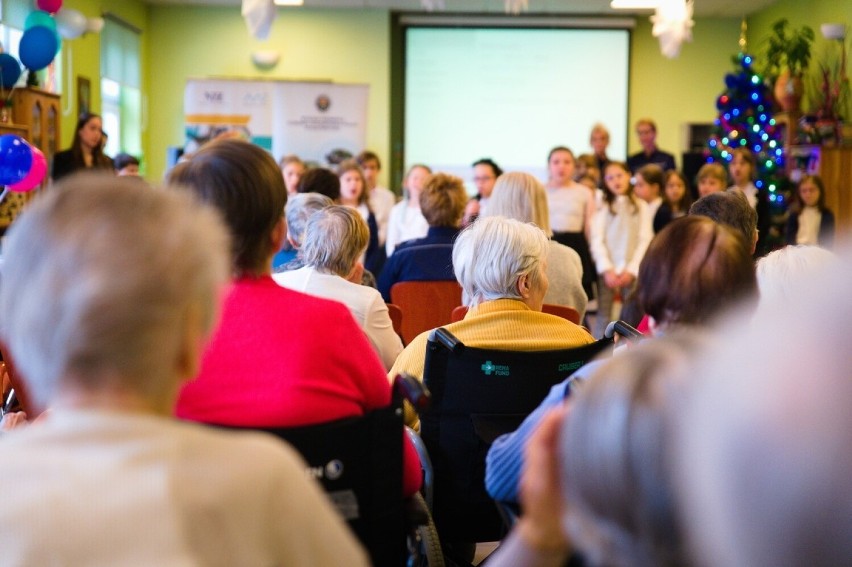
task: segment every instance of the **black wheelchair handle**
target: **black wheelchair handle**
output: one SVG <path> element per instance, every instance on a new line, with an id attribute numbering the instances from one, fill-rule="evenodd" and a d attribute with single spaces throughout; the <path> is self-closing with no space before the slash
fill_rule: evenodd
<path id="1" fill-rule="evenodd" d="M 394 387 L 398 393 L 400 393 L 404 399 L 408 400 L 418 412 L 427 409 L 431 402 L 431 394 L 426 386 L 419 380 L 410 374 L 404 372 L 395 376 L 394 383 Z"/>
<path id="2" fill-rule="evenodd" d="M 440 344 L 452 352 L 456 352 L 465 345 L 450 332 L 443 327 L 439 327 L 431 331 L 429 337 L 429 341 Z"/>
<path id="3" fill-rule="evenodd" d="M 612 338 L 616 333 L 628 339 L 639 339 L 645 336 L 632 326 L 621 320 L 616 320 L 608 324 L 604 334 L 606 338 Z"/>

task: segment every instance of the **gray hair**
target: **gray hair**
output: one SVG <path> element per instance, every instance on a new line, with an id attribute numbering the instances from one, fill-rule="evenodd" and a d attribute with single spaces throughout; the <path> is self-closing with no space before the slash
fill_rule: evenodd
<path id="1" fill-rule="evenodd" d="M 522 172 L 508 172 L 498 177 L 487 205 L 482 216 L 503 216 L 525 222 L 534 224 L 543 230 L 548 237 L 552 236 L 546 192 L 542 184 L 532 175 Z"/>
<path id="2" fill-rule="evenodd" d="M 295 243 L 296 247 L 300 247 L 304 239 L 306 224 L 309 217 L 317 211 L 333 205 L 332 199 L 325 195 L 318 193 L 299 193 L 290 196 L 285 208 L 288 238 Z"/>
<path id="3" fill-rule="evenodd" d="M 731 319 L 718 333 L 725 339 L 702 355 L 690 372 L 691 384 L 674 417 L 678 424 L 674 461 L 681 511 L 701 564 L 758 567 L 828 566 L 852 564 L 852 474 L 852 381 L 850 377 L 849 329 L 852 318 L 852 302 L 846 301 L 852 270 L 852 257 L 847 250 L 838 261 L 794 282 L 787 300 L 773 302 L 750 319 Z"/>
<path id="4" fill-rule="evenodd" d="M 837 261 L 835 254 L 817 246 L 798 245 L 789 246 L 773 252 L 759 259 L 756 266 L 756 273 L 761 305 L 771 304 L 773 302 L 793 300 L 792 289 L 798 281 L 821 268 Z"/>
<path id="5" fill-rule="evenodd" d="M 479 219 L 460 233 L 453 247 L 453 265 L 455 276 L 462 287 L 467 304 L 473 306 L 483 302 L 504 298 L 521 299 L 517 285 L 519 278 L 526 275 L 534 285 L 538 282 L 542 271 L 542 264 L 547 258 L 549 247 L 547 238 L 541 229 L 533 225 L 499 216 Z"/>
<path id="6" fill-rule="evenodd" d="M 314 267 L 320 272 L 336 274 L 344 278 L 349 274 L 358 258 L 366 249 L 369 239 L 369 229 L 358 210 L 347 206 L 335 205 L 316 211 L 308 220 L 301 252 L 306 266 Z"/>
<path id="7" fill-rule="evenodd" d="M 214 321 L 219 288 L 227 280 L 231 265 L 227 232 L 216 211 L 198 204 L 188 192 L 155 190 L 130 179 L 88 175 L 70 177 L 34 202 L 11 227 L 4 248 L 6 268 L 0 288 L 0 310 L 3 314 L 1 333 L 38 407 L 47 407 L 62 388 L 93 391 L 110 388 L 134 392 L 151 400 L 161 400 L 176 389 L 173 363 L 183 347 L 189 325 L 200 323 L 208 334 Z"/>

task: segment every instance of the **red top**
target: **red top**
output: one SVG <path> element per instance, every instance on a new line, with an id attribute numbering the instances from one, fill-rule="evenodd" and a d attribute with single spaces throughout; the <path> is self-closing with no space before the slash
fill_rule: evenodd
<path id="1" fill-rule="evenodd" d="M 226 292 L 219 325 L 206 349 L 198 376 L 182 387 L 175 412 L 182 419 L 227 425 L 253 427 L 286 427 L 310 425 L 363 414 L 370 410 L 388 406 L 391 398 L 390 386 L 383 366 L 361 329 L 343 304 L 289 290 L 278 285 L 268 276 L 257 278 L 242 278 L 235 281 Z M 419 490 L 421 475 L 419 461 L 413 447 L 404 439 L 404 494 L 409 495 Z"/>

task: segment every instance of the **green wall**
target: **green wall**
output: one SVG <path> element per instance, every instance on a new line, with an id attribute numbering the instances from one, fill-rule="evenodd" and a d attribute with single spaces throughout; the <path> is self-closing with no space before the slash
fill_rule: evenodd
<path id="1" fill-rule="evenodd" d="M 153 6 L 150 10 L 150 49 L 152 90 L 149 96 L 150 130 L 156 133 L 149 145 L 152 180 L 164 172 L 166 148 L 171 145 L 182 145 L 184 141 L 183 116 L 183 95 L 186 78 L 215 76 L 303 80 L 331 80 L 342 83 L 366 83 L 370 85 L 368 115 L 367 144 L 385 158 L 389 144 L 389 12 L 382 10 L 348 10 L 280 9 L 269 39 L 263 42 L 251 38 L 237 8 Z M 281 61 L 272 71 L 259 71 L 251 62 L 250 55 L 255 49 L 276 49 L 282 53 Z"/>
<path id="2" fill-rule="evenodd" d="M 711 123 L 716 117 L 715 101 L 724 88 L 724 75 L 732 69 L 731 56 L 737 53 L 740 24 L 739 19 L 698 19 L 694 25 L 692 43 L 684 43 L 678 58 L 668 59 L 661 55 L 658 40 L 652 36 L 648 18 L 640 18 L 632 34 L 631 49 L 631 71 L 629 95 L 629 153 L 639 152 L 641 148 L 633 130 L 636 120 L 643 117 L 654 118 L 658 128 L 657 142 L 660 147 L 674 154 L 680 163 L 680 155 L 688 142 L 684 129 L 686 123 Z"/>

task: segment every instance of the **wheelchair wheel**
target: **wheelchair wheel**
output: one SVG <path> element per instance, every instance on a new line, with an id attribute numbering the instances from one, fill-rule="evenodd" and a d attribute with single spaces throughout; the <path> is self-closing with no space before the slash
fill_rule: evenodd
<path id="1" fill-rule="evenodd" d="M 418 536 L 422 553 L 421 564 L 430 567 L 444 567 L 444 559 L 437 531 L 431 517 L 428 524 L 417 528 Z"/>

